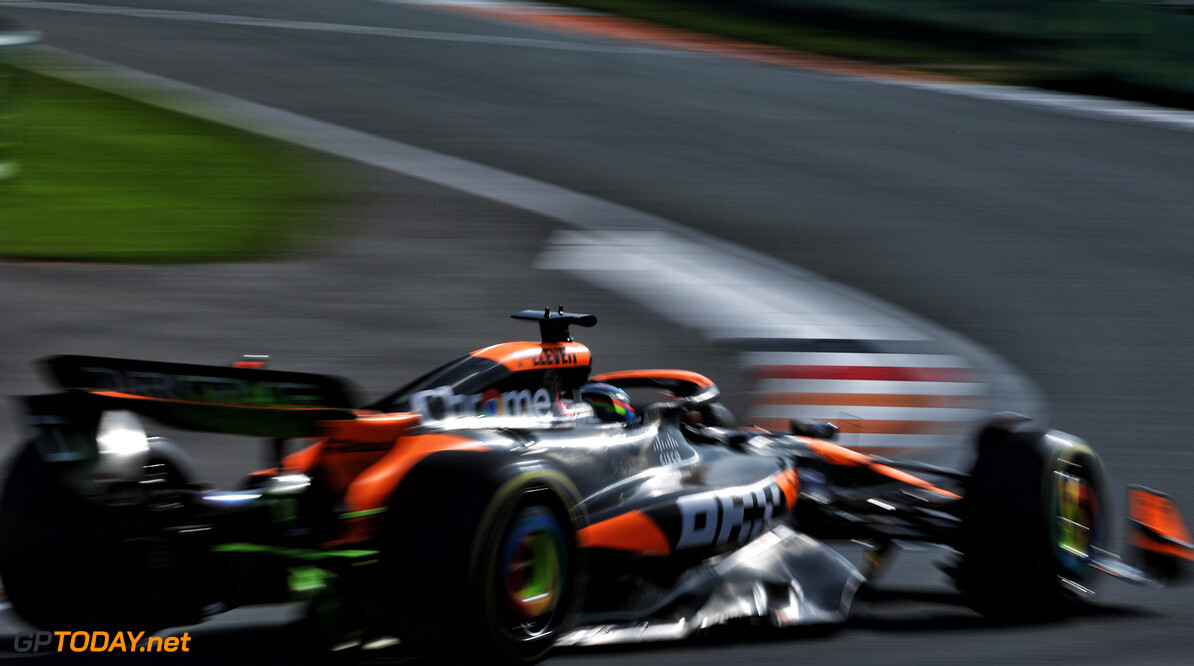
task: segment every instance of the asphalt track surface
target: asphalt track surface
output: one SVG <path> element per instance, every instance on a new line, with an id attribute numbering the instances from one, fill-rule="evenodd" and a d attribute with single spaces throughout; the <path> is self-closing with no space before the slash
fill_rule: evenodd
<path id="1" fill-rule="evenodd" d="M 877 295 L 991 348 L 1033 379 L 1047 399 L 1051 425 L 1086 437 L 1103 455 L 1120 503 L 1123 483 L 1140 482 L 1166 491 L 1193 512 L 1190 396 L 1194 394 L 1191 294 L 1194 135 L 1190 133 L 727 58 L 673 53 L 604 39 L 556 33 L 410 5 L 363 2 L 243 2 L 191 0 L 167 8 L 199 13 L 388 27 L 390 36 L 0 6 L 0 11 L 42 29 L 50 45 L 317 119 L 481 163 L 626 205 L 738 243 Z M 529 270 L 554 222 L 426 183 L 295 149 L 294 158 L 319 160 L 353 179 L 356 199 L 326 239 L 327 253 L 293 262 L 164 268 L 0 264 L 5 325 L 0 334 L 0 388 L 8 395 L 41 390 L 28 361 L 52 353 L 90 353 L 213 362 L 264 349 L 292 368 L 351 376 L 373 395 L 462 350 L 523 334 L 502 318 L 515 309 L 563 300 L 605 316 L 584 339 L 597 351 L 598 367 L 681 366 L 707 372 L 731 391 L 745 387 L 734 366 L 700 337 L 566 274 Z M 889 593 L 856 609 L 857 618 L 832 635 L 764 634 L 622 651 L 568 651 L 549 663 L 1058 663 L 1188 663 L 1194 646 L 1190 589 L 1144 590 L 1108 583 L 1096 612 L 1057 625 L 994 627 L 956 605 L 921 558 L 909 557 L 887 577 Z M 214 655 L 269 660 L 287 633 L 276 617 L 262 612 L 197 630 L 193 643 Z M 261 453 L 252 450 L 204 463 L 210 476 L 227 480 Z M 386 651 L 334 657 L 344 664 L 404 655 Z M 92 5 L 158 7 L 162 2 L 112 2 Z M 12 438 L 14 416 L 6 412 L 0 430 Z M 282 649 L 282 661 L 305 659 Z"/>

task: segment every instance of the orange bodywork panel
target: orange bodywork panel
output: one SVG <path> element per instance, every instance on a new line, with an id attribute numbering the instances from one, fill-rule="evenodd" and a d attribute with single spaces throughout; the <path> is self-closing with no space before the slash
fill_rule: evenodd
<path id="1" fill-rule="evenodd" d="M 345 511 L 354 512 L 384 507 L 394 489 L 414 465 L 433 453 L 457 450 L 484 451 L 490 448 L 468 437 L 450 434 L 439 433 L 412 436 L 405 438 L 387 452 L 381 459 L 357 476 L 350 485 L 345 495 Z"/>
<path id="2" fill-rule="evenodd" d="M 813 451 L 831 463 L 836 465 L 845 466 L 866 467 L 872 460 L 870 456 L 824 440 L 808 438 L 798 438 Z"/>
<path id="3" fill-rule="evenodd" d="M 419 415 L 411 413 L 388 414 L 359 412 L 360 416 L 355 420 L 329 421 L 321 423 L 321 429 L 326 435 L 313 443 L 283 458 L 282 471 L 310 474 L 315 467 L 320 467 L 331 489 L 338 493 L 344 492 L 348 485 L 359 473 L 382 457 L 402 434 L 419 423 Z M 251 476 L 271 476 L 278 473 L 277 467 L 253 472 Z"/>
<path id="4" fill-rule="evenodd" d="M 307 474 L 318 462 L 326 440 L 320 439 L 284 457 L 281 470 L 277 467 L 273 467 L 254 471 L 249 474 L 250 477 L 269 477 L 277 475 L 282 472 L 301 473 Z"/>
<path id="5" fill-rule="evenodd" d="M 416 413 L 398 413 L 394 414 L 359 412 L 357 420 L 329 421 L 322 424 L 328 438 L 340 441 L 374 443 L 395 441 L 397 437 L 419 423 L 421 416 Z"/>
<path id="6" fill-rule="evenodd" d="M 582 344 L 573 342 L 551 343 L 519 342 L 509 342 L 491 346 L 472 352 L 471 356 L 492 360 L 513 371 L 518 371 L 545 368 L 563 368 L 586 367 L 591 365 L 591 353 L 587 347 Z"/>
<path id="7" fill-rule="evenodd" d="M 799 438 L 812 450 L 835 465 L 863 467 L 897 480 L 912 485 L 955 499 L 960 499 L 960 495 L 941 488 L 912 474 L 877 462 L 870 456 L 824 440 L 805 438 Z"/>
<path id="8" fill-rule="evenodd" d="M 800 485 L 798 473 L 796 469 L 787 469 L 772 478 L 780 487 L 783 492 L 788 511 L 790 512 L 794 509 L 798 496 Z"/>
<path id="9" fill-rule="evenodd" d="M 1194 561 L 1194 552 L 1191 548 L 1191 535 L 1180 515 L 1179 509 L 1173 500 L 1161 494 L 1139 487 L 1130 487 L 1129 492 L 1129 518 L 1164 540 L 1160 540 L 1139 529 L 1132 531 L 1131 542 L 1134 546 L 1156 553 Z"/>
<path id="10" fill-rule="evenodd" d="M 419 415 L 411 413 L 393 414 L 367 414 L 353 420 L 323 422 L 322 428 L 326 434 L 321 450 L 318 463 L 331 489 L 337 493 L 343 493 L 360 473 L 375 463 L 389 452 L 401 435 L 419 423 Z"/>
<path id="11" fill-rule="evenodd" d="M 290 472 L 306 473 L 316 465 L 322 452 L 325 441 L 321 439 L 313 444 L 288 455 L 283 458 L 283 470 Z"/>
<path id="12" fill-rule="evenodd" d="M 359 542 L 374 537 L 380 516 L 373 511 L 385 509 L 392 493 L 409 471 L 419 462 L 428 456 L 441 451 L 484 451 L 491 448 L 467 437 L 442 433 L 403 437 L 377 460 L 355 476 L 348 484 L 344 497 L 344 512 L 350 516 L 342 522 L 339 538 L 327 545 L 342 545 Z M 351 516 L 355 513 L 366 514 L 361 516 Z"/>
<path id="13" fill-rule="evenodd" d="M 586 548 L 604 548 L 634 552 L 654 556 L 668 556 L 671 551 L 667 536 L 656 522 L 640 510 L 633 510 L 583 528 L 577 533 L 580 546 Z"/>

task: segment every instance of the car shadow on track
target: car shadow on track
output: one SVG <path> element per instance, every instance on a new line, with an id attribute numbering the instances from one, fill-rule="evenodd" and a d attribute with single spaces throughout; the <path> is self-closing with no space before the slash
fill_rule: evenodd
<path id="1" fill-rule="evenodd" d="M 958 592 L 892 588 L 875 589 L 865 587 L 859 591 L 852 616 L 845 622 L 834 625 L 819 625 L 779 628 L 743 622 L 710 629 L 692 638 L 682 641 L 565 648 L 557 649 L 555 653 L 572 655 L 633 653 L 689 649 L 695 646 L 724 647 L 739 644 L 772 644 L 830 639 L 854 631 L 907 634 L 911 632 L 940 633 L 955 631 L 1002 631 L 1014 627 L 1060 625 L 1090 617 L 1128 618 L 1139 617 L 1156 617 L 1157 613 L 1145 609 L 1108 605 L 1091 605 L 1079 610 L 1072 618 L 1051 623 L 1033 622 L 995 622 L 983 617 L 967 607 L 965 597 Z"/>
<path id="2" fill-rule="evenodd" d="M 966 608 L 963 596 L 954 592 L 864 588 L 858 595 L 853 616 L 843 624 L 815 625 L 779 629 L 748 622 L 736 623 L 708 630 L 685 641 L 561 648 L 555 652 L 559 655 L 610 655 L 659 652 L 675 649 L 824 640 L 848 631 L 940 633 L 954 631 L 998 631 L 1017 625 L 991 622 Z M 400 643 L 364 648 L 356 646 L 334 652 L 313 647 L 309 624 L 300 620 L 265 625 L 252 623 L 197 626 L 185 629 L 192 636 L 188 653 L 135 654 L 137 664 L 218 663 L 251 663 L 257 666 L 295 666 L 312 665 L 341 666 L 380 664 L 409 664 L 413 666 L 431 663 L 410 653 Z M 0 630 L 0 659 L 31 658 L 47 664 L 79 659 L 78 654 L 69 650 L 60 653 L 48 648 L 32 650 L 17 638 L 30 635 L 19 627 L 5 627 Z M 1104 605 L 1090 605 L 1076 617 L 1149 617 L 1157 614 L 1144 609 Z M 85 652 L 88 664 L 128 664 L 132 654 Z M 180 637 L 183 629 L 165 632 Z"/>
<path id="3" fill-rule="evenodd" d="M 1154 617 L 1159 614 L 1146 609 L 1106 604 L 1088 604 L 1079 608 L 1067 618 L 1050 621 L 1031 620 L 1023 621 L 996 621 L 985 618 L 968 608 L 963 594 L 951 591 L 928 591 L 917 589 L 887 588 L 863 588 L 859 594 L 853 615 L 843 626 L 843 630 L 854 629 L 884 632 L 939 632 L 957 630 L 998 630 L 1014 627 L 1059 625 L 1087 618 L 1117 618 Z"/>

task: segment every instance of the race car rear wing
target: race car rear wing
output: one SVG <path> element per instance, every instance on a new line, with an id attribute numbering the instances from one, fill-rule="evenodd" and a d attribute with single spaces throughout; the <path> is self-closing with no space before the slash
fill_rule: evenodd
<path id="1" fill-rule="evenodd" d="M 358 404 L 351 386 L 341 379 L 329 376 L 246 367 L 198 365 L 99 357 L 66 355 L 43 359 L 41 363 L 58 385 L 66 389 L 80 389 L 95 392 L 113 392 L 147 398 L 213 404 L 261 407 L 311 407 L 350 408 Z"/>
<path id="2" fill-rule="evenodd" d="M 355 392 L 347 382 L 331 376 L 250 368 L 183 364 L 86 356 L 59 356 L 42 360 L 43 367 L 64 393 L 25 399 L 31 426 L 38 427 L 68 421 L 85 430 L 105 411 L 129 410 L 169 426 L 193 430 L 276 438 L 306 437 L 318 434 L 318 422 L 354 419 Z"/>

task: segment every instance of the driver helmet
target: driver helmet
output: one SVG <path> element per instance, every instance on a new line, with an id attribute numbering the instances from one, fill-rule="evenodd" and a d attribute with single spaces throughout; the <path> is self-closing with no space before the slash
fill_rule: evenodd
<path id="1" fill-rule="evenodd" d="M 591 406 L 595 417 L 603 423 L 633 423 L 637 422 L 637 416 L 630 402 L 629 395 L 623 390 L 612 385 L 604 383 L 590 383 L 581 387 L 580 392 L 582 400 Z"/>

